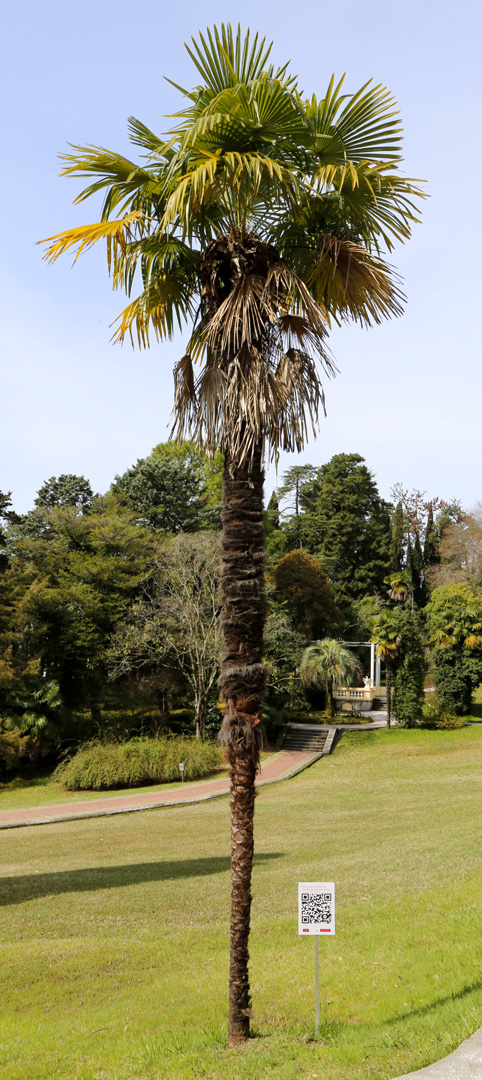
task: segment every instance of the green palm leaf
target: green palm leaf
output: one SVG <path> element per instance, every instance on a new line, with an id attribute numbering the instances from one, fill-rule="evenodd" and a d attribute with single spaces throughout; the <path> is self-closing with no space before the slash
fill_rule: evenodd
<path id="1" fill-rule="evenodd" d="M 203 361 L 207 370 L 192 383 L 196 391 L 178 389 L 178 431 L 191 423 L 198 436 L 213 446 L 222 438 L 221 415 L 238 454 L 252 454 L 256 440 L 263 439 L 276 455 L 281 445 L 300 448 L 325 399 L 311 367 L 317 357 L 327 373 L 333 370 L 324 339 L 331 319 L 355 319 L 367 326 L 402 312 L 404 298 L 396 275 L 384 256 L 398 242 L 405 242 L 418 218 L 419 185 L 399 172 L 402 128 L 394 100 L 385 88 L 368 82 L 353 95 L 333 77 L 323 98 L 303 99 L 285 65 L 275 69 L 265 40 L 224 24 L 199 36 L 187 49 L 202 83 L 184 94 L 184 108 L 172 117 L 176 125 L 165 135 L 158 135 L 132 116 L 129 121 L 130 140 L 145 151 L 144 166 L 97 146 L 75 146 L 63 156 L 63 174 L 90 179 L 75 201 L 103 195 L 100 223 L 53 236 L 45 256 L 51 260 L 74 246 L 78 253 L 105 238 L 113 285 L 131 296 L 139 277 L 141 288 L 116 321 L 115 339 L 147 347 L 151 331 L 159 341 L 190 324 L 188 357 Z M 225 418 L 239 392 L 237 418 L 244 423 L 241 443 Z M 257 264 L 259 245 L 271 254 Z M 252 378 L 245 372 L 248 355 L 252 366 Z M 221 396 L 216 407 L 213 396 L 215 389 Z M 225 377 L 232 362 L 232 377 Z"/>

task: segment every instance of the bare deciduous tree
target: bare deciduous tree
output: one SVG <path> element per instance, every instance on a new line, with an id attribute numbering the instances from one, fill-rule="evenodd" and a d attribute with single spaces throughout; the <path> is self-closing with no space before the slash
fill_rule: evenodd
<path id="1" fill-rule="evenodd" d="M 460 582 L 471 584 L 478 578 L 482 576 L 482 503 L 478 501 L 472 511 L 464 516 L 458 521 L 448 523 L 444 528 L 440 545 L 440 564 L 431 568 L 430 575 L 432 586 L 448 585 Z"/>
<path id="2" fill-rule="evenodd" d="M 209 696 L 219 674 L 220 660 L 219 541 L 215 534 L 211 533 L 181 534 L 164 545 L 157 555 L 155 572 L 146 588 L 144 597 L 131 611 L 127 620 L 116 634 L 111 651 L 113 677 L 151 665 L 176 667 L 190 686 L 194 701 L 197 737 L 204 737 Z"/>

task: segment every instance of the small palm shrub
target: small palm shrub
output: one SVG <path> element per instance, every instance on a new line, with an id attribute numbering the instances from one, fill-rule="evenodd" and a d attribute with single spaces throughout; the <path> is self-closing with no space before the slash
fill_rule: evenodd
<path id="1" fill-rule="evenodd" d="M 63 783 L 68 790 L 107 790 L 168 782 L 180 779 L 179 763 L 184 762 L 184 779 L 191 780 L 207 775 L 222 763 L 223 756 L 221 748 L 214 742 L 204 742 L 188 737 L 168 737 L 150 738 L 145 736 L 130 739 L 126 742 L 108 742 L 94 741 L 84 745 L 70 758 L 60 764 L 54 774 L 54 778 Z"/>

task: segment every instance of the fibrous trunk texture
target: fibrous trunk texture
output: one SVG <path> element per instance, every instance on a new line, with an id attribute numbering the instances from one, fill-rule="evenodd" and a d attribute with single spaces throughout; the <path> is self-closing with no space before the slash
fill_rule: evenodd
<path id="1" fill-rule="evenodd" d="M 248 965 L 248 947 L 250 920 L 255 780 L 261 743 L 260 711 L 265 679 L 262 659 L 265 612 L 263 504 L 263 476 L 260 448 L 251 460 L 241 467 L 236 466 L 226 453 L 223 495 L 222 584 L 224 610 L 222 624 L 224 647 L 221 681 L 226 710 L 221 731 L 221 740 L 228 748 L 231 782 L 231 919 L 229 1009 L 229 1042 L 234 1045 L 250 1037 L 250 995 Z"/>

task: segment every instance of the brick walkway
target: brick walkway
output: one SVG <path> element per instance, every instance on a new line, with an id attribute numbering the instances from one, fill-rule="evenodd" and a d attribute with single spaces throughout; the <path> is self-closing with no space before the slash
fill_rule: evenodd
<path id="1" fill-rule="evenodd" d="M 229 791 L 229 777 L 224 777 L 193 784 L 185 783 L 163 791 L 136 793 L 128 795 L 109 795 L 104 798 L 79 802 L 62 803 L 0 812 L 0 829 L 53 823 L 61 821 L 125 813 L 149 809 L 195 803 L 227 795 Z M 318 753 L 298 751 L 282 751 L 268 759 L 263 763 L 257 779 L 257 786 L 281 781 L 295 775 L 323 755 Z"/>

